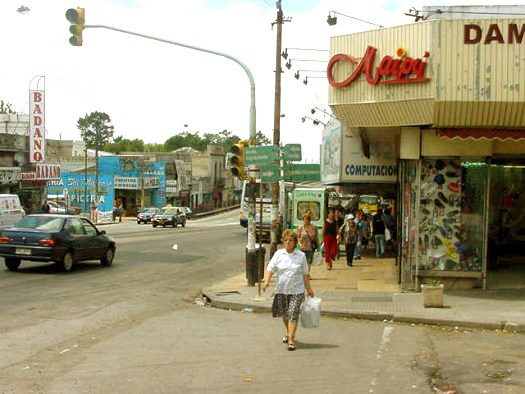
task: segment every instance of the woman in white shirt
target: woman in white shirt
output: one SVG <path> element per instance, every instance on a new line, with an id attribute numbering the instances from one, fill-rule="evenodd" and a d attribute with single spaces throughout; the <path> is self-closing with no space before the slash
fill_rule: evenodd
<path id="1" fill-rule="evenodd" d="M 293 230 L 288 229 L 283 232 L 282 236 L 284 248 L 275 252 L 266 269 L 264 281 L 262 288 L 264 292 L 269 286 L 270 280 L 273 274 L 277 274 L 276 283 L 275 295 L 272 307 L 272 313 L 273 317 L 282 317 L 285 328 L 285 335 L 281 341 L 288 344 L 288 350 L 295 350 L 295 344 L 294 339 L 298 324 L 298 321 L 301 305 L 305 298 L 304 294 L 305 290 L 310 297 L 314 297 L 314 293 L 311 287 L 308 275 L 308 267 L 305 254 L 299 250 L 294 249 L 298 242 L 297 235 Z"/>

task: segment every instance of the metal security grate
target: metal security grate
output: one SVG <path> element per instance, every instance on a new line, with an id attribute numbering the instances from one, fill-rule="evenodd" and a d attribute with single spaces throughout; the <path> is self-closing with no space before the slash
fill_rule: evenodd
<path id="1" fill-rule="evenodd" d="M 392 297 L 386 296 L 378 296 L 376 297 L 353 297 L 352 300 L 354 302 L 393 302 Z"/>

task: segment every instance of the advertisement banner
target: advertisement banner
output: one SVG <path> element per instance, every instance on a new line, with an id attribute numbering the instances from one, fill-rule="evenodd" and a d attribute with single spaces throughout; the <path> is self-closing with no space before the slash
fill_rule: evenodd
<path id="1" fill-rule="evenodd" d="M 119 189 L 138 190 L 139 188 L 139 182 L 137 177 L 114 176 L 114 189 Z"/>
<path id="2" fill-rule="evenodd" d="M 0 167 L 0 185 L 14 184 L 19 182 L 20 178 L 20 168 L 12 167 Z"/>
<path id="3" fill-rule="evenodd" d="M 392 183 L 397 182 L 397 174 L 398 170 L 396 141 L 394 136 L 377 133 L 358 128 L 346 128 L 343 137 L 343 158 L 341 168 L 342 172 L 341 181 L 346 182 L 364 183 L 369 182 L 383 182 Z"/>
<path id="4" fill-rule="evenodd" d="M 343 129 L 343 125 L 338 119 L 331 119 L 324 128 L 322 136 L 322 142 L 320 155 L 321 161 L 320 167 L 321 175 L 321 181 L 324 183 L 336 183 L 340 181 L 341 161 L 342 148 L 341 144 Z"/>

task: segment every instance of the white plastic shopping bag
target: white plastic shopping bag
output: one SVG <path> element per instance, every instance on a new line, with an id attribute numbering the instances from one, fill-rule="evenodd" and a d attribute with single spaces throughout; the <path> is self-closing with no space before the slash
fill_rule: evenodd
<path id="1" fill-rule="evenodd" d="M 385 228 L 385 239 L 386 241 L 390 241 L 391 237 L 391 234 L 388 228 Z"/>
<path id="2" fill-rule="evenodd" d="M 321 299 L 316 297 L 306 297 L 305 301 L 301 304 L 301 326 L 304 328 L 314 328 L 319 327 L 321 314 L 320 313 L 320 307 Z"/>
<path id="3" fill-rule="evenodd" d="M 318 266 L 322 264 L 323 257 L 319 250 L 316 250 L 313 255 L 312 264 L 316 266 Z"/>

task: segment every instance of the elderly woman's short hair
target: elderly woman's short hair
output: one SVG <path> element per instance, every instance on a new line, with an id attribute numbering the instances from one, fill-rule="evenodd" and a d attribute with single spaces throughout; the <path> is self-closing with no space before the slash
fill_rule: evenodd
<path id="1" fill-rule="evenodd" d="M 292 239 L 296 245 L 298 241 L 298 238 L 296 232 L 290 229 L 287 229 L 283 231 L 282 235 L 282 239 Z"/>

